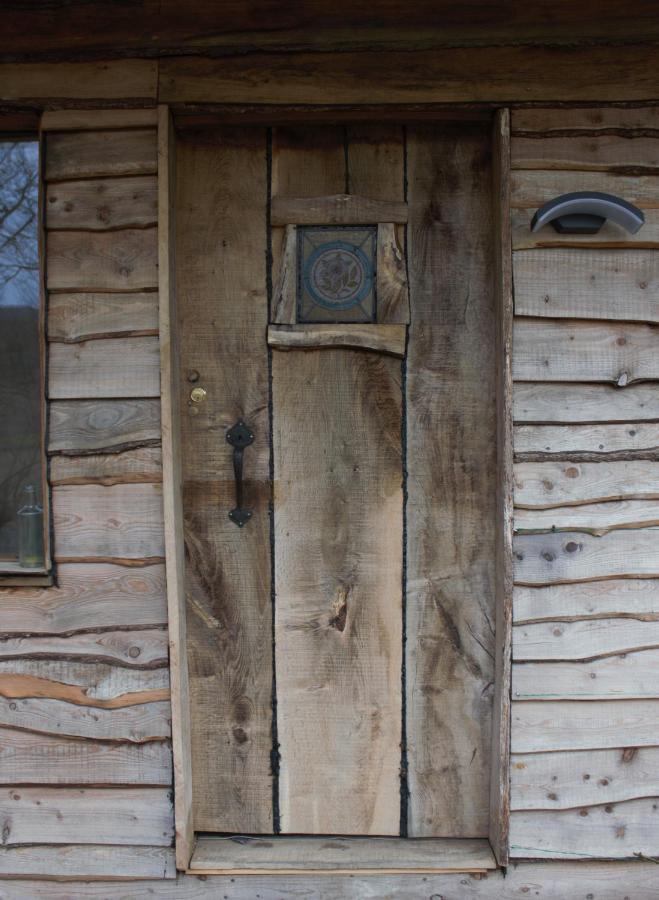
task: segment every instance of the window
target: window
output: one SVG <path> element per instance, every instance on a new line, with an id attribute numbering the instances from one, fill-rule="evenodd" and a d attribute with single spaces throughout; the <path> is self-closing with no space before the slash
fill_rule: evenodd
<path id="1" fill-rule="evenodd" d="M 3 135 L 0 139 L 0 508 L 0 573 L 17 572 L 25 574 L 43 572 L 46 564 L 44 518 L 41 511 L 44 503 L 44 457 L 42 415 L 43 397 L 39 247 L 39 145 L 35 139 L 8 140 Z"/>

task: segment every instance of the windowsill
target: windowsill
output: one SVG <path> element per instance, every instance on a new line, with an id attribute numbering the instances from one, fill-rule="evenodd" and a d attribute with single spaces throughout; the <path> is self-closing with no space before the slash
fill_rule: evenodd
<path id="1" fill-rule="evenodd" d="M 228 875 L 251 874 L 354 874 L 371 875 L 400 874 L 483 873 L 498 868 L 487 839 L 462 839 L 428 838 L 415 839 L 370 837 L 364 838 L 321 837 L 258 837 L 199 835 L 188 870 L 190 874 L 200 875 L 219 874 Z"/>
<path id="2" fill-rule="evenodd" d="M 13 562 L 9 560 L 0 560 L 0 587 L 32 585 L 35 586 L 47 586 L 53 584 L 53 578 L 52 573 L 47 567 L 37 567 L 31 568 L 22 566 L 17 562 Z"/>

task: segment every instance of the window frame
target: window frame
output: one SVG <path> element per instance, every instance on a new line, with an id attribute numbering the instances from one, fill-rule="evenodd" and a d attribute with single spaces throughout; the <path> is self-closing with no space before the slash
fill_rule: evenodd
<path id="1" fill-rule="evenodd" d="M 47 310 L 46 305 L 45 258 L 43 152 L 43 137 L 37 117 L 29 114 L 17 115 L 0 116 L 0 140 L 4 142 L 35 141 L 38 145 L 37 255 L 39 270 L 39 314 L 38 319 L 39 365 L 40 444 L 41 486 L 41 504 L 43 511 L 43 537 L 44 565 L 30 570 L 20 566 L 19 562 L 0 558 L 0 588 L 14 586 L 48 586 L 54 583 L 51 547 L 51 501 L 48 475 L 46 374 L 47 370 L 46 337 Z"/>

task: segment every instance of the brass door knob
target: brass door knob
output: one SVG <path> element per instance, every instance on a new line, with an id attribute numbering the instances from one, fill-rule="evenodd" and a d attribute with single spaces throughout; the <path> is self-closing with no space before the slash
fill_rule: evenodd
<path id="1" fill-rule="evenodd" d="M 202 387 L 196 387 L 191 390 L 190 395 L 190 399 L 192 402 L 197 404 L 203 402 L 207 396 L 207 391 Z"/>

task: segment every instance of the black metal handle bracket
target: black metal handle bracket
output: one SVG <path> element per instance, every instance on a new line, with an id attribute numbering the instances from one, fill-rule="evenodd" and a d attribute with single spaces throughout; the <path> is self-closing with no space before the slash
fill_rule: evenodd
<path id="1" fill-rule="evenodd" d="M 235 425 L 230 428 L 226 435 L 227 442 L 233 447 L 233 463 L 236 487 L 236 507 L 229 512 L 229 517 L 237 526 L 242 528 L 252 516 L 252 510 L 243 506 L 243 458 L 245 448 L 254 442 L 254 435 L 251 430 L 242 420 L 238 420 Z"/>

